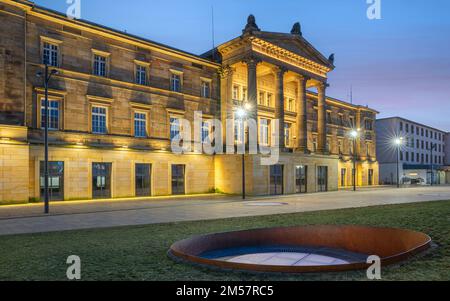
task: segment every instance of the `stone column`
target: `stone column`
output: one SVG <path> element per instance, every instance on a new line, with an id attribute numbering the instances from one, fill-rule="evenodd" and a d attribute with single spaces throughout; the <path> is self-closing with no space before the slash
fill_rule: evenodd
<path id="1" fill-rule="evenodd" d="M 285 134 L 284 130 L 285 124 L 285 115 L 284 92 L 284 75 L 287 70 L 282 67 L 275 67 L 273 71 L 275 76 L 276 95 L 275 100 L 275 118 L 279 120 L 279 133 L 278 131 L 279 146 L 280 150 L 285 149 Z"/>
<path id="2" fill-rule="evenodd" d="M 257 66 L 259 62 L 259 60 L 253 56 L 249 56 L 243 61 L 247 64 L 248 74 L 248 85 L 247 89 L 248 97 L 248 102 L 251 106 L 251 110 L 249 113 L 249 118 L 253 118 L 257 123 Z"/>
<path id="3" fill-rule="evenodd" d="M 226 141 L 226 119 L 233 119 L 233 111 L 232 94 L 233 74 L 233 70 L 230 66 L 226 65 L 219 69 L 220 80 L 220 84 L 221 88 L 220 93 L 221 100 L 220 101 L 220 117 L 222 125 L 223 133 L 222 131 L 223 142 L 225 145 Z"/>
<path id="4" fill-rule="evenodd" d="M 322 154 L 326 152 L 327 130 L 326 115 L 326 83 L 321 83 L 317 86 L 318 92 L 318 152 Z"/>
<path id="5" fill-rule="evenodd" d="M 297 83 L 297 109 L 296 107 L 297 115 L 297 148 L 299 152 L 308 153 L 308 144 L 307 121 L 307 107 L 306 86 L 307 78 L 303 76 L 299 76 Z"/>

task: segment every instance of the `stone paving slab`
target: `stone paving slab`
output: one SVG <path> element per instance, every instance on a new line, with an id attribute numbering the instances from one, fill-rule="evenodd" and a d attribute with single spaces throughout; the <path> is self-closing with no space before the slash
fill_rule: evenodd
<path id="1" fill-rule="evenodd" d="M 450 200 L 450 187 L 446 186 L 430 187 L 404 188 L 400 189 L 392 188 L 362 189 L 356 192 L 350 191 L 343 191 L 298 195 L 250 198 L 244 202 L 240 197 L 231 197 L 216 195 L 168 199 L 96 201 L 52 204 L 51 208 L 52 214 L 48 216 L 42 215 L 42 205 L 8 206 L 0 206 L 0 235 L 62 231 L 68 230 L 151 224 L 173 222 L 220 219 L 224 218 L 254 216 L 349 208 L 443 200 Z M 282 206 L 248 206 L 247 203 L 252 201 L 273 203 L 278 202 L 287 203 Z"/>

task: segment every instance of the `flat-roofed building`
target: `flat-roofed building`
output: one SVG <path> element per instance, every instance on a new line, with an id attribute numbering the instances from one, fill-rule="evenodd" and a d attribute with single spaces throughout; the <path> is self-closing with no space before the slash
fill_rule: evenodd
<path id="1" fill-rule="evenodd" d="M 380 165 L 380 182 L 384 184 L 397 184 L 397 159 L 399 163 L 400 184 L 432 184 L 446 184 L 445 168 L 446 162 L 446 140 L 447 132 L 429 126 L 400 117 L 390 117 L 376 120 L 377 144 L 377 152 Z M 395 143 L 397 139 L 402 142 L 400 146 Z"/>

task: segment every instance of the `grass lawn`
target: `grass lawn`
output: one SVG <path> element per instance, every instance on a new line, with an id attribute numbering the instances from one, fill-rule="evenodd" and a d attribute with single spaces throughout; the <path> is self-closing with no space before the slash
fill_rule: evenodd
<path id="1" fill-rule="evenodd" d="M 450 280 L 450 201 L 435 202 L 363 208 L 246 218 L 237 218 L 208 221 L 189 222 L 64 232 L 0 237 L 0 280 L 66 280 L 66 260 L 69 255 L 81 256 L 82 280 L 366 280 L 364 271 L 336 273 L 293 275 L 252 275 L 242 273 L 213 271 L 174 262 L 167 257 L 166 252 L 173 242 L 193 235 L 264 227 L 318 224 L 354 224 L 406 228 L 425 232 L 431 236 L 438 247 L 405 263 L 385 268 L 381 272 L 384 280 Z"/>

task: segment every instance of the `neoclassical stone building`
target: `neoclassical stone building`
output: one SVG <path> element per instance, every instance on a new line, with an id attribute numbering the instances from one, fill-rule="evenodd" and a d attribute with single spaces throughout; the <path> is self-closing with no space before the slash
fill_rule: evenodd
<path id="1" fill-rule="evenodd" d="M 190 153 L 178 155 L 171 152 L 171 140 L 180 130 L 180 119 L 193 120 L 195 110 L 203 113 L 202 133 L 208 136 L 213 129 L 210 120 L 236 119 L 235 111 L 244 104 L 250 104 L 250 116 L 258 120 L 258 142 L 271 145 L 272 120 L 280 119 L 280 162 L 273 166 L 260 165 L 260 155 L 246 155 L 246 190 L 251 195 L 288 194 L 335 190 L 352 184 L 352 159 L 355 151 L 357 159 L 357 182 L 358 186 L 378 184 L 378 164 L 376 159 L 374 125 L 377 112 L 369 108 L 326 97 L 327 74 L 334 69 L 333 56 L 326 58 L 302 37 L 300 25 L 296 23 L 290 33 L 276 33 L 261 31 L 251 15 L 242 35 L 200 56 L 82 20 L 72 20 L 61 14 L 35 5 L 29 1 L 0 1 L 0 165 L 0 202 L 21 202 L 41 199 L 43 180 L 43 121 L 45 117 L 43 79 L 36 75 L 42 72 L 46 63 L 58 72 L 50 79 L 49 100 L 50 187 L 53 200 L 65 200 L 190 194 L 217 191 L 235 194 L 242 193 L 241 156 L 235 155 Z M 348 132 L 357 128 L 360 134 L 354 146 Z"/>

